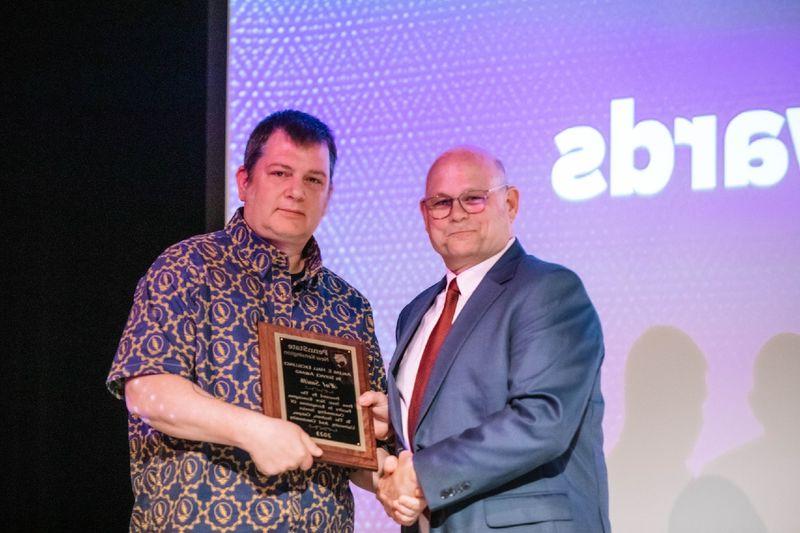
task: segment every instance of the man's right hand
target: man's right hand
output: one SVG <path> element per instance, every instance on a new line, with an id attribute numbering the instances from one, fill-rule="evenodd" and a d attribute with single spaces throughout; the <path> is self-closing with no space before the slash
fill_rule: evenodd
<path id="1" fill-rule="evenodd" d="M 129 379 L 125 387 L 126 402 L 130 412 L 138 416 L 158 431 L 177 438 L 235 446 L 248 452 L 259 471 L 266 475 L 274 475 L 291 470 L 311 468 L 314 458 L 322 456 L 322 451 L 298 425 L 280 419 L 268 417 L 257 411 L 233 405 L 214 397 L 186 378 L 169 374 L 139 376 Z"/>
<path id="2" fill-rule="evenodd" d="M 427 502 L 419 484 L 414 470 L 411 451 L 402 451 L 398 458 L 391 456 L 386 458 L 383 465 L 383 474 L 379 481 L 376 496 L 383 506 L 387 515 L 400 525 L 409 526 L 413 525 L 427 506 Z"/>
<path id="3" fill-rule="evenodd" d="M 270 476 L 297 469 L 307 470 L 312 466 L 314 458 L 320 457 L 323 452 L 300 427 L 293 423 L 276 418 L 261 416 L 261 420 L 251 425 L 246 432 L 242 446 L 250 455 L 259 471 L 264 474 Z"/>

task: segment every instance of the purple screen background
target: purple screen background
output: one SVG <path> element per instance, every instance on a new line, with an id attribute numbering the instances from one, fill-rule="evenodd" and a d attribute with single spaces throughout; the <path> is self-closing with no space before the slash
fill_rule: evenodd
<path id="1" fill-rule="evenodd" d="M 724 132 L 731 119 L 744 111 L 763 109 L 785 116 L 787 108 L 800 106 L 800 5 L 790 2 L 673 2 L 662 5 L 634 2 L 328 2 L 261 2 L 236 0 L 229 3 L 227 118 L 227 215 L 238 206 L 234 177 L 250 130 L 268 113 L 290 106 L 318 115 L 335 130 L 340 152 L 332 201 L 317 234 L 326 264 L 364 293 L 373 305 L 380 344 L 387 364 L 394 348 L 394 322 L 409 299 L 444 275 L 443 264 L 430 248 L 417 207 L 427 169 L 437 154 L 455 144 L 480 144 L 504 161 L 509 179 L 523 196 L 515 231 L 528 252 L 568 266 L 580 274 L 601 316 L 606 338 L 603 389 L 607 404 L 605 450 L 612 451 L 623 427 L 625 361 L 636 339 L 654 325 L 671 325 L 685 332 L 701 349 L 707 365 L 703 422 L 687 464 L 695 474 L 716 457 L 758 436 L 762 430 L 748 403 L 755 359 L 764 343 L 780 332 L 800 332 L 800 158 L 786 122 L 778 136 L 788 151 L 788 171 L 773 187 L 724 188 Z M 560 156 L 553 137 L 569 127 L 584 125 L 597 129 L 606 139 L 606 155 L 600 170 L 609 179 L 610 102 L 634 97 L 636 122 L 655 118 L 672 131 L 675 117 L 717 116 L 717 187 L 709 191 L 691 190 L 689 148 L 676 147 L 675 167 L 667 187 L 654 196 L 611 197 L 608 192 L 580 203 L 563 200 L 553 190 L 549 173 Z M 357 531 L 395 530 L 371 495 L 357 493 Z"/>

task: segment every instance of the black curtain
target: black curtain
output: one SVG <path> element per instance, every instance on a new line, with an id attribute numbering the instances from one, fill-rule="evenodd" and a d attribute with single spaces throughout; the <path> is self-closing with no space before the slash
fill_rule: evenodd
<path id="1" fill-rule="evenodd" d="M 106 391 L 104 381 L 125 322 L 137 280 L 165 246 L 206 230 L 206 138 L 208 6 L 205 2 L 136 2 L 51 2 L 5 7 L 4 56 L 4 184 L 6 269 L 5 328 L 7 335 L 2 360 L 4 467 L 3 475 L 4 529 L 26 531 L 126 531 L 131 504 L 125 408 Z"/>

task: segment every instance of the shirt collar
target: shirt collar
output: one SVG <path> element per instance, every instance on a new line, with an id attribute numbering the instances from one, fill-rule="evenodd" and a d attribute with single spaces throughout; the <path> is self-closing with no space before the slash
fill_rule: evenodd
<path id="1" fill-rule="evenodd" d="M 245 265 L 258 272 L 261 278 L 265 278 L 271 267 L 288 270 L 288 257 L 268 240 L 258 235 L 248 226 L 243 216 L 243 208 L 239 207 L 226 226 L 224 231 L 230 236 L 234 245 L 235 254 Z M 304 248 L 302 254 L 305 263 L 302 278 L 298 281 L 301 283 L 315 276 L 322 268 L 321 252 L 313 235 Z"/>
<path id="2" fill-rule="evenodd" d="M 453 278 L 457 278 L 460 296 L 460 300 L 466 301 L 471 295 L 488 272 L 511 246 L 516 239 L 512 236 L 502 249 L 498 253 L 471 267 L 457 274 L 448 269 L 446 275 L 448 286 Z"/>

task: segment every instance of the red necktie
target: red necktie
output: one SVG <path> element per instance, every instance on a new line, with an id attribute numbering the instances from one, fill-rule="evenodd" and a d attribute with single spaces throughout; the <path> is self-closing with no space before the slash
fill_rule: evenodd
<path id="1" fill-rule="evenodd" d="M 446 338 L 452 323 L 460 291 L 454 277 L 447 289 L 444 308 L 426 343 L 417 372 L 409 408 L 407 422 L 409 441 L 409 447 L 413 448 L 413 441 L 415 429 L 419 418 L 419 413 L 429 378 L 439 352 Z"/>

